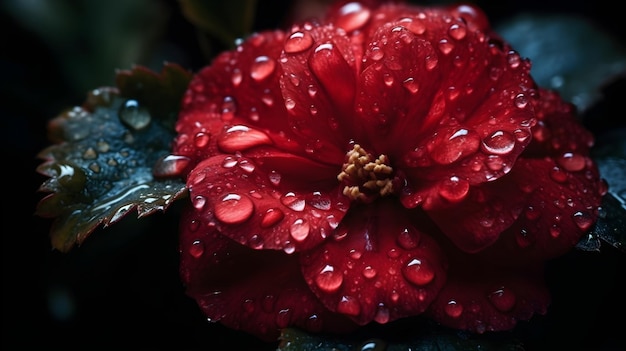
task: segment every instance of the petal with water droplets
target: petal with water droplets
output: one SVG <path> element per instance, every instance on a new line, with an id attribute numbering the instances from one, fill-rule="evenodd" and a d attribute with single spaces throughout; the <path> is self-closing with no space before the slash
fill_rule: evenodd
<path id="1" fill-rule="evenodd" d="M 270 157 L 251 159 L 229 155 L 217 155 L 199 163 L 189 175 L 187 183 L 192 203 L 198 218 L 214 226 L 224 235 L 242 244 L 257 249 L 282 249 L 289 253 L 313 247 L 324 240 L 344 216 L 349 200 L 341 192 L 335 181 L 319 181 L 328 179 L 327 173 L 334 174 L 334 168 L 292 155 L 287 161 L 284 153 L 278 163 Z M 281 173 L 285 168 L 266 170 L 270 167 L 278 164 L 295 166 L 300 165 L 298 179 L 294 182 L 293 171 L 283 181 Z"/>
<path id="2" fill-rule="evenodd" d="M 207 223 L 194 210 L 186 210 L 181 219 L 181 231 L 180 242 L 181 262 L 180 269 L 183 282 L 186 286 L 186 292 L 190 297 L 194 298 L 209 320 L 222 323 L 232 328 L 246 331 L 266 341 L 275 341 L 281 328 L 288 326 L 295 326 L 312 331 L 350 331 L 357 326 L 342 316 L 329 312 L 310 291 L 303 280 L 299 270 L 297 257 L 273 250 L 254 250 L 236 243 L 223 236 Z"/>
<path id="3" fill-rule="evenodd" d="M 353 208 L 341 223 L 332 237 L 316 249 L 303 253 L 301 262 L 305 279 L 311 289 L 329 309 L 347 315 L 361 325 L 374 321 L 383 324 L 399 318 L 422 313 L 428 306 L 446 280 L 445 261 L 437 243 L 428 235 L 430 228 L 428 219 L 419 215 L 416 211 L 411 212 L 390 201 L 385 201 L 374 205 Z M 398 216 L 398 212 L 405 212 L 407 216 Z"/>

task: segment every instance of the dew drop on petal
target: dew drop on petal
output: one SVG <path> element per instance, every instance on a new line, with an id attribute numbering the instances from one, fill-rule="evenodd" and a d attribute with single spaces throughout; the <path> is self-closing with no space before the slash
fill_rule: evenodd
<path id="1" fill-rule="evenodd" d="M 291 54 L 299 53 L 308 49 L 313 45 L 313 39 L 310 33 L 306 32 L 298 31 L 291 34 L 285 43 L 284 49 L 286 53 Z"/>
<path id="2" fill-rule="evenodd" d="M 453 318 L 457 318 L 461 315 L 463 311 L 463 305 L 454 300 L 450 300 L 446 305 L 444 308 L 445 313 L 449 316 Z"/>
<path id="3" fill-rule="evenodd" d="M 242 306 L 243 310 L 248 314 L 250 314 L 254 312 L 255 310 L 255 306 L 254 301 L 250 299 L 246 299 L 243 303 Z"/>
<path id="4" fill-rule="evenodd" d="M 524 229 L 523 229 L 518 232 L 517 233 L 515 237 L 517 243 L 519 247 L 524 248 L 526 248 L 530 246 L 533 242 L 533 241 L 528 233 L 528 231 Z"/>
<path id="5" fill-rule="evenodd" d="M 403 84 L 404 88 L 406 88 L 410 93 L 414 94 L 418 92 L 419 90 L 419 84 L 414 80 L 415 79 L 410 77 L 410 78 L 405 79 L 402 84 Z"/>
<path id="6" fill-rule="evenodd" d="M 403 268 L 402 272 L 405 278 L 410 282 L 416 285 L 421 286 L 425 285 L 429 283 L 434 279 L 435 275 L 434 271 L 427 262 L 422 260 L 416 259 L 411 259 Z"/>
<path id="7" fill-rule="evenodd" d="M 583 212 L 579 211 L 575 213 L 574 212 L 573 219 L 575 224 L 583 231 L 585 231 L 589 229 L 594 222 L 593 217 L 587 212 Z"/>
<path id="8" fill-rule="evenodd" d="M 231 156 L 226 156 L 222 162 L 222 167 L 227 168 L 231 168 L 237 165 L 239 162 L 236 158 Z"/>
<path id="9" fill-rule="evenodd" d="M 454 48 L 454 44 L 444 38 L 445 39 L 441 39 L 438 44 L 439 50 L 445 55 L 449 54 L 453 49 Z"/>
<path id="10" fill-rule="evenodd" d="M 203 195 L 199 195 L 193 198 L 192 204 L 195 209 L 199 211 L 202 211 L 204 208 L 206 204 L 206 197 L 202 196 Z"/>
<path id="11" fill-rule="evenodd" d="M 528 98 L 523 94 L 518 94 L 515 98 L 515 106 L 521 109 L 526 107 L 528 103 Z"/>
<path id="12" fill-rule="evenodd" d="M 439 189 L 439 195 L 449 201 L 456 202 L 461 200 L 465 198 L 469 192 L 470 185 L 468 181 L 459 178 L 455 176 L 453 176 L 448 179 L 441 182 Z"/>
<path id="13" fill-rule="evenodd" d="M 371 279 L 375 277 L 377 273 L 377 272 L 374 268 L 370 266 L 365 266 L 362 272 L 362 273 L 365 278 Z"/>
<path id="14" fill-rule="evenodd" d="M 448 33 L 453 39 L 457 40 L 461 40 L 465 37 L 467 33 L 467 29 L 464 23 L 456 23 L 452 25 L 451 25 L 449 29 L 448 28 Z"/>
<path id="15" fill-rule="evenodd" d="M 336 24 L 338 27 L 343 28 L 346 32 L 350 32 L 360 28 L 369 20 L 371 14 L 370 10 L 358 2 L 349 2 L 341 7 L 339 10 L 340 17 L 337 19 Z"/>
<path id="16" fill-rule="evenodd" d="M 279 311 L 276 317 L 276 323 L 279 328 L 284 328 L 288 326 L 291 322 L 292 311 L 288 308 Z"/>
<path id="17" fill-rule="evenodd" d="M 194 145 L 198 148 L 203 148 L 207 146 L 210 140 L 210 138 L 209 134 L 202 132 L 198 132 L 194 137 Z"/>
<path id="18" fill-rule="evenodd" d="M 307 220 L 300 218 L 294 221 L 291 225 L 289 229 L 291 236 L 297 241 L 301 241 L 305 240 L 308 236 L 310 231 L 310 226 Z"/>
<path id="19" fill-rule="evenodd" d="M 215 205 L 215 217 L 223 223 L 234 224 L 242 223 L 251 217 L 254 211 L 254 204 L 248 196 L 234 193 L 230 193 L 221 197 L 221 198 Z"/>
<path id="20" fill-rule="evenodd" d="M 361 308 L 360 304 L 356 298 L 349 296 L 342 296 L 337 305 L 337 312 L 341 313 L 346 315 L 355 316 L 359 315 Z"/>
<path id="21" fill-rule="evenodd" d="M 337 291 L 343 283 L 343 276 L 341 272 L 336 271 L 334 267 L 330 265 L 325 265 L 316 277 L 315 282 L 320 289 L 324 291 L 329 293 Z"/>
<path id="22" fill-rule="evenodd" d="M 220 150 L 226 153 L 234 153 L 238 151 L 243 151 L 256 146 L 272 144 L 272 142 L 269 136 L 265 133 L 259 130 L 242 125 L 236 125 L 231 127 L 218 137 L 217 144 Z"/>
<path id="23" fill-rule="evenodd" d="M 555 224 L 550 227 L 549 232 L 552 238 L 558 238 L 559 237 L 561 233 L 561 228 L 557 225 Z"/>
<path id="24" fill-rule="evenodd" d="M 488 295 L 489 300 L 493 306 L 497 308 L 499 311 L 506 312 L 510 311 L 514 306 L 516 302 L 516 297 L 514 293 L 509 289 L 503 288 L 499 288 Z"/>
<path id="25" fill-rule="evenodd" d="M 256 235 L 253 235 L 249 238 L 248 243 L 249 247 L 250 247 L 254 249 L 261 249 L 264 247 L 264 243 L 263 239 L 260 235 L 254 234 Z"/>
<path id="26" fill-rule="evenodd" d="M 286 206 L 295 211 L 296 211 L 300 212 L 304 210 L 306 204 L 304 199 L 300 197 L 298 197 L 295 193 L 291 192 L 288 192 L 283 195 L 280 199 L 281 203 Z"/>
<path id="27" fill-rule="evenodd" d="M 397 238 L 397 242 L 399 246 L 407 250 L 411 250 L 415 248 L 419 245 L 420 235 L 413 227 L 409 227 L 402 230 Z"/>
<path id="28" fill-rule="evenodd" d="M 189 248 L 189 254 L 195 258 L 199 258 L 200 257 L 204 254 L 205 250 L 204 243 L 199 240 L 195 240 L 191 245 Z"/>
<path id="29" fill-rule="evenodd" d="M 433 56 L 429 55 L 425 57 L 425 63 L 426 69 L 430 71 L 436 68 L 438 64 L 438 58 L 437 56 Z"/>
<path id="30" fill-rule="evenodd" d="M 389 309 L 383 304 L 381 302 L 378 306 L 374 319 L 377 323 L 384 324 L 390 321 L 390 313 Z"/>
<path id="31" fill-rule="evenodd" d="M 575 153 L 567 152 L 562 155 L 557 159 L 557 163 L 567 170 L 571 172 L 580 171 L 584 169 L 586 165 L 585 157 L 579 154 Z"/>
<path id="32" fill-rule="evenodd" d="M 250 72 L 250 76 L 256 81 L 261 81 L 265 79 L 269 76 L 274 72 L 276 66 L 276 62 L 272 59 L 266 56 L 260 56 L 255 59 L 252 65 Z"/>
<path id="33" fill-rule="evenodd" d="M 242 73 L 240 69 L 237 68 L 233 70 L 233 73 L 231 77 L 231 83 L 236 87 L 240 85 L 243 77 Z"/>
<path id="34" fill-rule="evenodd" d="M 563 183 L 567 181 L 568 177 L 568 174 L 560 168 L 555 166 L 550 171 L 550 178 L 555 181 L 559 183 Z"/>
<path id="35" fill-rule="evenodd" d="M 262 228 L 267 228 L 271 227 L 275 225 L 282 220 L 285 216 L 284 212 L 277 208 L 270 208 L 264 213 L 260 224 Z"/>
<path id="36" fill-rule="evenodd" d="M 234 119 L 236 111 L 236 105 L 235 101 L 232 97 L 228 96 L 226 97 L 225 97 L 222 103 L 221 111 L 222 115 L 221 116 L 221 120 L 224 122 L 228 122 Z"/>
<path id="37" fill-rule="evenodd" d="M 515 145 L 516 138 L 512 134 L 508 132 L 499 130 L 494 132 L 484 139 L 482 145 L 485 151 L 489 153 L 498 155 L 502 155 L 510 153 L 513 149 Z"/>

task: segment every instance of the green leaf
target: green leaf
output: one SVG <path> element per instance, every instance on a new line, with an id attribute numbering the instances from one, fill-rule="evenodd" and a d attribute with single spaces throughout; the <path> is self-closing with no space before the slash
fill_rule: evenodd
<path id="1" fill-rule="evenodd" d="M 524 57 L 528 57 L 532 63 L 531 74 L 540 86 L 557 90 L 565 99 L 574 103 L 580 111 L 584 111 L 602 97 L 601 88 L 621 74 L 626 74 L 626 48 L 585 18 L 569 15 L 553 15 L 523 14 L 512 19 L 495 29 Z"/>
<path id="2" fill-rule="evenodd" d="M 470 336 L 462 332 L 446 329 L 436 326 L 429 326 L 420 324 L 410 327 L 405 338 L 395 338 L 391 340 L 386 340 L 380 337 L 359 337 L 355 335 L 341 336 L 318 335 L 310 334 L 295 328 L 287 328 L 282 330 L 279 339 L 279 344 L 277 351 L 384 351 L 476 351 L 480 350 L 485 351 L 495 350 L 500 351 L 524 351 L 523 343 L 507 334 L 495 334 L 478 336 L 474 335 Z"/>
<path id="3" fill-rule="evenodd" d="M 46 161 L 37 167 L 38 172 L 49 177 L 40 187 L 40 191 L 50 193 L 37 204 L 36 215 L 54 219 L 50 234 L 53 247 L 65 253 L 75 245 L 80 244 L 101 224 L 106 227 L 116 222 L 134 210 L 142 217 L 167 208 L 176 200 L 186 196 L 186 188 L 183 179 L 156 179 L 153 174 L 153 168 L 161 158 L 169 154 L 170 146 L 175 134 L 171 120 L 177 112 L 186 85 L 191 75 L 177 66 L 166 64 L 160 75 L 141 67 L 117 73 L 119 88 L 100 88 L 90 92 L 83 106 L 75 107 L 64 112 L 49 123 L 49 135 L 54 144 L 41 151 L 37 156 Z"/>

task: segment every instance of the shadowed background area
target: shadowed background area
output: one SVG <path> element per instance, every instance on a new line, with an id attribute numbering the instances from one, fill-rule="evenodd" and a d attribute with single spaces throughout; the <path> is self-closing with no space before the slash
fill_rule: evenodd
<path id="1" fill-rule="evenodd" d="M 34 216 L 35 205 L 43 195 L 36 190 L 46 178 L 34 172 L 40 162 L 35 155 L 49 144 L 46 134 L 46 123 L 65 109 L 82 103 L 92 88 L 114 85 L 115 69 L 128 69 L 138 63 L 159 72 L 164 61 L 175 62 L 192 71 L 200 70 L 213 54 L 225 47 L 219 40 L 200 40 L 195 27 L 183 15 L 179 1 L 172 0 L 102 1 L 76 0 L 5 0 L 0 5 L 1 46 L 0 59 L 1 79 L 0 83 L 2 147 L 6 155 L 3 208 L 3 323 L 2 346 L 12 350 L 44 345 L 51 349 L 72 348 L 88 349 L 107 346 L 123 349 L 137 347 L 162 349 L 166 344 L 177 350 L 254 348 L 272 350 L 276 346 L 263 344 L 249 336 L 207 322 L 193 300 L 185 296 L 178 275 L 177 222 L 179 206 L 173 206 L 167 213 L 154 215 L 138 221 L 132 214 L 111 228 L 98 229 L 80 249 L 64 254 L 51 250 L 48 234 L 51 221 Z M 554 292 L 555 302 L 549 315 L 536 320 L 536 324 L 520 327 L 519 336 L 528 340 L 529 350 L 542 349 L 546 345 L 567 349 L 623 350 L 624 287 L 617 281 L 623 277 L 624 256 L 610 249 L 602 255 L 571 254 L 554 263 L 548 273 Z M 510 3 L 486 0 L 477 2 L 496 25 L 524 12 L 571 13 L 585 17 L 622 43 L 626 43 L 622 13 L 605 1 L 530 1 Z M 301 11 L 318 9 L 324 1 L 272 1 L 261 1 L 254 13 L 253 30 L 280 27 L 290 18 L 305 16 Z M 607 98 L 596 109 L 603 112 L 620 110 L 626 89 L 623 78 L 607 87 Z M 589 125 L 594 132 L 605 132 L 611 125 Z"/>

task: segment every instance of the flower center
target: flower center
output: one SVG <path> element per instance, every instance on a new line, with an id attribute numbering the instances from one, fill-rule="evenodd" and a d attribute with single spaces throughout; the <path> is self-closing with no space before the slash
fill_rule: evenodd
<path id="1" fill-rule="evenodd" d="M 343 164 L 341 173 L 337 177 L 338 180 L 346 184 L 343 190 L 343 194 L 355 200 L 359 200 L 366 203 L 373 201 L 377 196 L 384 196 L 392 194 L 394 190 L 393 181 L 393 169 L 389 164 L 389 160 L 387 156 L 383 154 L 375 158 L 364 150 L 359 144 L 355 144 L 352 149 L 346 155 L 346 162 Z"/>

